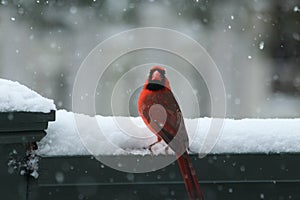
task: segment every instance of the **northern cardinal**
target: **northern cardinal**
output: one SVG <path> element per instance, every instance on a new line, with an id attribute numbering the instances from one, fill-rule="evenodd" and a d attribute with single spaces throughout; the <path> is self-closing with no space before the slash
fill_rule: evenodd
<path id="1" fill-rule="evenodd" d="M 165 69 L 159 66 L 155 66 L 150 69 L 149 76 L 145 83 L 138 100 L 138 112 L 147 126 L 157 137 L 157 142 L 161 142 L 162 138 L 175 153 L 181 173 L 183 177 L 189 198 L 192 200 L 204 200 L 203 195 L 198 182 L 197 177 L 193 168 L 192 163 L 187 152 L 187 149 L 189 145 L 188 137 L 183 118 L 182 113 L 170 87 L 169 81 L 165 75 Z"/>

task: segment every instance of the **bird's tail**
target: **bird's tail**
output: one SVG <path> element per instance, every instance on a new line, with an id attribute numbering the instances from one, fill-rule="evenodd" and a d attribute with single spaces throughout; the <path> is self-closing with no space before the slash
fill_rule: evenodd
<path id="1" fill-rule="evenodd" d="M 191 200 L 204 200 L 202 191 L 201 191 L 196 174 L 191 161 L 187 152 L 186 150 L 181 156 L 177 156 L 178 165 L 179 165 L 181 173 L 183 177 L 186 189 L 187 189 L 188 195 L 190 199 Z"/>

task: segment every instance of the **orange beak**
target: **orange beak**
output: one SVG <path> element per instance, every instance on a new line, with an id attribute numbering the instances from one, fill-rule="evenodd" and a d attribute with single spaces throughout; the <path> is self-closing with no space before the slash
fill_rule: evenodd
<path id="1" fill-rule="evenodd" d="M 162 78 L 160 72 L 156 70 L 152 75 L 152 79 L 151 77 L 152 81 L 162 81 Z"/>

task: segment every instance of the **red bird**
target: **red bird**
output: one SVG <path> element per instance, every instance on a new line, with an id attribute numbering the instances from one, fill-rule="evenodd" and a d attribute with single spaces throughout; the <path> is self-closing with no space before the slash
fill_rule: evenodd
<path id="1" fill-rule="evenodd" d="M 158 140 L 155 144 L 163 139 L 174 152 L 175 152 L 180 170 L 184 180 L 188 195 L 191 200 L 204 200 L 203 195 L 198 182 L 197 177 L 193 168 L 192 163 L 188 155 L 187 150 L 189 144 L 188 137 L 183 118 L 182 113 L 176 100 L 171 90 L 169 82 L 165 75 L 165 69 L 159 66 L 155 66 L 150 69 L 149 76 L 145 83 L 138 100 L 138 112 L 149 129 L 157 136 Z"/>

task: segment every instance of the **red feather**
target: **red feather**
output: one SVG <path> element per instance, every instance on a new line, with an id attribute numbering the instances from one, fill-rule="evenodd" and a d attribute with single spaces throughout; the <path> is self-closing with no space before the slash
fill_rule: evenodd
<path id="1" fill-rule="evenodd" d="M 187 150 L 189 144 L 188 137 L 183 118 L 182 113 L 176 100 L 170 88 L 169 82 L 165 75 L 165 71 L 162 67 L 156 66 L 151 68 L 149 76 L 140 95 L 138 102 L 138 110 L 140 115 L 147 126 L 158 137 L 158 141 L 164 140 L 175 153 L 177 158 L 178 164 L 184 180 L 188 195 L 191 200 L 203 200 L 203 195 L 199 185 L 195 171 L 193 168 L 192 163 L 188 155 Z"/>

